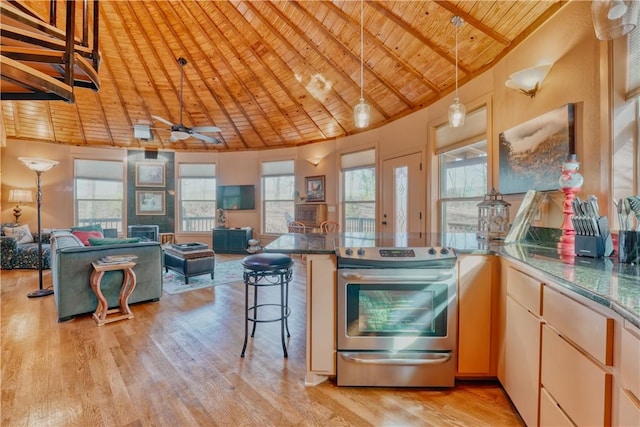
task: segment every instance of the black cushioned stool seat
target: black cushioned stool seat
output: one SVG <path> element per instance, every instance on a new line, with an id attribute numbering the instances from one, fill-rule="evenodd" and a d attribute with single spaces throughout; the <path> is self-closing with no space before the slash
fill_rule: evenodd
<path id="1" fill-rule="evenodd" d="M 248 339 L 248 322 L 253 322 L 251 337 L 254 337 L 257 323 L 275 322 L 279 321 L 281 325 L 281 335 L 284 357 L 288 357 L 285 339 L 285 329 L 286 336 L 290 337 L 287 318 L 291 314 L 288 305 L 288 286 L 292 276 L 293 260 L 288 256 L 282 254 L 268 253 L 261 253 L 245 257 L 242 262 L 244 268 L 245 298 L 245 337 L 241 357 L 244 357 Z M 258 303 L 258 288 L 269 286 L 280 286 L 280 303 Z M 276 317 L 264 318 L 259 318 L 257 309 L 265 307 L 277 308 L 279 313 Z M 253 305 L 249 305 L 249 287 L 253 287 Z"/>

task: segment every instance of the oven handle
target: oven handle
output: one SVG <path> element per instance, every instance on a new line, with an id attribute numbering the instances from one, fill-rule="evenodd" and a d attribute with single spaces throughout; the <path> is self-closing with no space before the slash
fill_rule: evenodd
<path id="1" fill-rule="evenodd" d="M 389 365 L 403 365 L 407 366 L 416 365 L 424 365 L 443 364 L 449 361 L 452 357 L 452 353 L 430 353 L 427 358 L 404 358 L 400 357 L 386 358 L 367 358 L 357 357 L 354 353 L 340 352 L 340 356 L 345 360 L 350 362 L 364 364 Z"/>
<path id="2" fill-rule="evenodd" d="M 340 274 L 342 278 L 348 281 L 388 281 L 393 280 L 395 281 L 400 280 L 423 281 L 438 282 L 450 279 L 453 275 L 450 273 L 445 273 L 434 275 L 409 275 L 405 274 L 397 275 L 365 275 L 358 273 L 350 273 L 344 272 Z"/>

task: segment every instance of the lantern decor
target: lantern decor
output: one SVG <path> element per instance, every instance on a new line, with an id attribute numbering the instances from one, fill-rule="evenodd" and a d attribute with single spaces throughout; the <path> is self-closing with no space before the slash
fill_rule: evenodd
<path id="1" fill-rule="evenodd" d="M 572 220 L 573 216 L 573 210 L 572 205 L 577 193 L 580 189 L 583 183 L 583 177 L 578 171 L 580 165 L 575 154 L 570 154 L 566 160 L 562 165 L 562 171 L 559 180 L 559 184 L 560 190 L 564 193 L 565 197 L 563 206 L 564 220 L 562 226 L 562 234 L 557 248 L 563 253 L 575 255 L 575 238 L 576 232 L 574 228 Z"/>
<path id="2" fill-rule="evenodd" d="M 485 195 L 483 201 L 478 204 L 478 225 L 477 238 L 487 240 L 504 240 L 509 230 L 509 209 L 510 203 L 503 200 L 503 195 L 492 188 L 491 192 Z"/>

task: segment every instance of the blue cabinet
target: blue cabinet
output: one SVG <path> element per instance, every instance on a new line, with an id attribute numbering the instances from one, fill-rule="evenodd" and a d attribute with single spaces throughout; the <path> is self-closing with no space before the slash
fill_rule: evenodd
<path id="1" fill-rule="evenodd" d="M 253 231 L 251 227 L 245 227 L 241 228 L 214 228 L 212 231 L 213 248 L 216 253 L 236 253 L 240 254 L 247 253 L 248 241 L 252 239 Z"/>

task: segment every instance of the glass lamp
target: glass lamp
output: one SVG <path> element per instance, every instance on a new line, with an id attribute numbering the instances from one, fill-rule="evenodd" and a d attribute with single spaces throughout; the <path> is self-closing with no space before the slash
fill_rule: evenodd
<path id="1" fill-rule="evenodd" d="M 506 236 L 509 230 L 509 209 L 510 203 L 503 200 L 503 195 L 492 188 L 491 192 L 485 195 L 484 200 L 478 204 L 478 225 L 477 238 L 485 240 L 503 240 Z"/>

